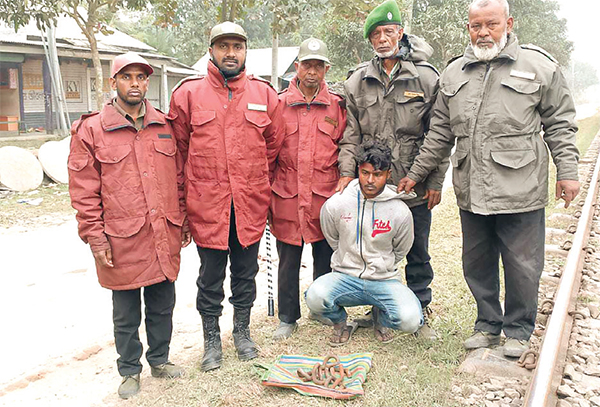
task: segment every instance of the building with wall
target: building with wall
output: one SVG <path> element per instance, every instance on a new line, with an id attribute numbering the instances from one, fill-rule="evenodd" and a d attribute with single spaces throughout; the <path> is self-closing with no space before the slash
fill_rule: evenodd
<path id="1" fill-rule="evenodd" d="M 50 133 L 57 128 L 56 106 L 48 63 L 44 49 L 45 37 L 32 21 L 31 23 L 17 32 L 12 28 L 0 23 L 0 135 L 15 132 L 21 133 L 37 129 Z M 95 77 L 89 45 L 76 23 L 68 17 L 60 17 L 58 21 L 56 32 L 57 50 L 66 103 L 70 121 L 76 120 L 82 114 L 97 110 L 95 92 Z M 187 76 L 197 74 L 195 70 L 169 57 L 158 54 L 154 48 L 111 27 L 111 35 L 96 34 L 103 72 L 103 90 L 105 102 L 113 97 L 108 80 L 111 62 L 115 56 L 128 51 L 138 52 L 153 66 L 155 73 L 151 78 L 147 97 L 155 107 L 167 112 L 171 90 L 181 79 Z"/>

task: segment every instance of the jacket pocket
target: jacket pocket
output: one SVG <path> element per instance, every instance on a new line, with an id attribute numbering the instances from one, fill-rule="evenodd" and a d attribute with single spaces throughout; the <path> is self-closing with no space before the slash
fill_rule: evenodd
<path id="1" fill-rule="evenodd" d="M 71 170 L 78 172 L 82 170 L 86 167 L 89 160 L 89 155 L 86 153 L 77 153 L 75 154 L 71 154 L 68 159 L 68 168 Z"/>
<path id="2" fill-rule="evenodd" d="M 298 221 L 298 191 L 296 182 L 276 181 L 272 184 L 271 209 L 272 215 L 275 220 Z"/>
<path id="3" fill-rule="evenodd" d="M 517 205 L 524 202 L 537 201 L 539 193 L 537 191 L 539 184 L 537 174 L 536 157 L 535 152 L 531 149 L 523 149 L 519 150 L 494 150 L 490 151 L 492 162 L 496 164 L 492 168 L 492 188 L 489 194 L 494 202 L 505 202 Z"/>
<path id="4" fill-rule="evenodd" d="M 476 107 L 474 101 L 468 101 L 467 85 L 470 80 L 466 80 L 448 84 L 443 84 L 440 88 L 440 93 L 448 98 L 448 106 L 450 115 L 449 120 L 452 133 L 457 137 L 464 137 L 468 136 L 469 120 L 470 116 L 465 113 L 468 112 L 473 112 Z"/>
<path id="5" fill-rule="evenodd" d="M 106 234 L 110 243 L 115 267 L 121 267 L 125 265 L 147 262 L 151 260 L 154 251 L 153 247 L 154 241 L 151 235 L 150 227 L 146 221 L 146 216 L 140 217 L 105 220 L 104 225 Z"/>
<path id="6" fill-rule="evenodd" d="M 276 168 L 276 177 L 278 176 L 277 172 L 282 171 L 280 172 L 286 173 L 291 170 L 295 172 L 298 166 L 298 144 L 299 140 L 298 127 L 298 122 L 287 122 L 285 125 L 285 136 L 279 155 L 277 159 L 278 163 Z"/>
<path id="7" fill-rule="evenodd" d="M 501 80 L 501 85 L 497 96 L 493 102 L 498 103 L 490 112 L 490 132 L 505 135 L 514 135 L 526 133 L 531 133 L 539 131 L 541 125 L 537 108 L 541 100 L 540 83 L 520 78 L 512 77 L 508 77 Z"/>
<path id="8" fill-rule="evenodd" d="M 450 158 L 450 162 L 453 168 L 452 180 L 458 204 L 467 202 L 469 198 L 469 187 L 470 183 L 469 178 L 470 167 L 469 158 L 469 150 L 461 150 L 457 149 L 454 154 Z"/>
<path id="9" fill-rule="evenodd" d="M 217 155 L 217 149 L 204 147 L 206 148 L 194 149 L 188 157 L 186 165 L 186 173 L 191 172 L 194 178 L 200 180 L 211 180 L 216 181 L 219 179 L 218 164 L 219 157 Z"/>
<path id="10" fill-rule="evenodd" d="M 332 167 L 337 167 L 338 155 L 338 149 L 337 140 L 334 139 L 335 135 L 335 128 L 332 124 L 325 122 L 318 122 L 317 125 L 318 130 L 316 136 L 314 156 L 315 156 L 314 163 L 315 169 L 324 170 L 330 169 Z"/>
<path id="11" fill-rule="evenodd" d="M 380 111 L 378 101 L 377 93 L 368 93 L 364 95 L 356 98 L 356 105 L 358 112 L 358 121 L 360 124 L 362 134 L 368 134 L 373 135 L 378 134 L 379 130 Z"/>
<path id="12" fill-rule="evenodd" d="M 311 214 L 311 218 L 316 220 L 320 218 L 320 211 L 325 202 L 332 196 L 335 194 L 335 190 L 337 186 L 337 180 L 333 181 L 325 182 L 313 182 L 311 186 L 312 193 Z"/>
<path id="13" fill-rule="evenodd" d="M 118 163 L 124 160 L 128 156 L 131 151 L 131 145 L 116 145 L 114 146 L 104 147 L 96 150 L 96 158 L 101 162 L 105 164 L 113 164 Z"/>
<path id="14" fill-rule="evenodd" d="M 194 111 L 191 115 L 191 122 L 190 120 L 191 125 L 196 126 L 201 126 L 206 124 L 215 119 L 216 115 L 217 114 L 213 111 Z"/>
<path id="15" fill-rule="evenodd" d="M 396 136 L 398 137 L 404 134 L 407 135 L 422 136 L 424 132 L 424 128 L 423 119 L 430 109 L 430 105 L 424 98 L 420 96 L 412 98 L 408 98 L 401 93 L 395 99 L 396 104 L 395 109 L 395 126 Z"/>
<path id="16" fill-rule="evenodd" d="M 142 187 L 140 174 L 138 164 L 133 156 L 131 144 L 125 145 L 117 145 L 100 148 L 95 151 L 96 158 L 101 164 L 101 169 L 102 191 L 103 196 L 111 195 L 117 200 L 123 195 L 116 195 L 116 193 L 121 193 L 131 191 L 135 193 L 139 193 Z"/>

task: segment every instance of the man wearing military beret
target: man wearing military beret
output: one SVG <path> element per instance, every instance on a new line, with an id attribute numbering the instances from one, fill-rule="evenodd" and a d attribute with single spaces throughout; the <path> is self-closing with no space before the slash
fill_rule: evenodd
<path id="1" fill-rule="evenodd" d="M 545 207 L 547 203 L 549 149 L 557 169 L 556 197 L 564 199 L 566 208 L 579 192 L 577 161 L 575 110 L 573 101 L 559 66 L 551 56 L 537 47 L 520 46 L 513 30 L 513 23 L 507 0 L 474 0 L 469 7 L 467 26 L 471 40 L 464 55 L 451 63 L 440 77 L 440 93 L 435 105 L 429 133 L 408 176 L 401 181 L 399 188 L 408 191 L 437 167 L 442 160 L 450 155 L 452 147 L 456 144 L 456 150 L 450 159 L 453 167 L 453 181 L 459 207 L 463 233 L 463 269 L 465 278 L 477 303 L 477 315 L 474 334 L 465 341 L 465 348 L 472 349 L 499 344 L 501 331 L 507 336 L 502 350 L 505 356 L 519 357 L 528 347 L 535 323 L 539 282 L 544 262 Z M 499 301 L 499 260 L 501 256 L 504 269 L 505 283 L 504 310 Z"/>
<path id="2" fill-rule="evenodd" d="M 280 324 L 274 335 L 275 340 L 289 338 L 297 326 L 296 321 L 300 318 L 299 277 L 303 247 L 305 243 L 311 243 L 313 259 L 313 280 L 332 270 L 330 264 L 333 252 L 322 232 L 319 220 L 320 210 L 326 200 L 334 194 L 339 177 L 337 165 L 338 145 L 346 124 L 346 112 L 342 105 L 342 98 L 329 90 L 324 79 L 326 73 L 330 68 L 326 44 L 319 39 L 309 38 L 300 45 L 298 60 L 295 64 L 296 74 L 289 87 L 279 95 L 283 117 L 286 124 L 285 138 L 277 160 L 272 188 L 273 192 L 271 203 L 271 229 L 276 238 L 279 257 L 278 284 L 278 312 Z"/>
<path id="3" fill-rule="evenodd" d="M 204 353 L 201 364 L 202 371 L 220 368 L 222 361 L 222 346 L 220 336 L 219 318 L 223 309 L 222 302 L 225 296 L 223 287 L 228 259 L 230 263 L 231 294 L 230 301 L 234 308 L 233 338 L 238 358 L 244 361 L 258 357 L 258 348 L 250 336 L 250 314 L 256 295 L 256 281 L 259 243 L 265 229 L 271 194 L 270 180 L 279 146 L 282 140 L 283 126 L 277 93 L 266 81 L 246 74 L 247 35 L 243 27 L 231 22 L 224 22 L 213 27 L 210 34 L 208 73 L 206 77 L 192 77 L 177 86 L 172 95 L 169 115 L 177 141 L 185 162 L 186 201 L 191 231 L 201 260 L 198 281 L 197 308 L 202 318 L 204 337 Z"/>
<path id="4" fill-rule="evenodd" d="M 395 0 L 388 0 L 374 9 L 367 18 L 364 27 L 364 36 L 371 43 L 376 55 L 373 59 L 358 66 L 345 83 L 348 115 L 347 126 L 340 144 L 339 167 L 341 176 L 337 190 L 341 192 L 356 175 L 358 146 L 364 141 L 377 140 L 389 146 L 392 151 L 392 163 L 390 183 L 396 185 L 407 173 L 426 135 L 429 125 L 431 107 L 438 90 L 438 73 L 432 65 L 426 62 L 432 53 L 432 48 L 421 38 L 404 34 L 399 10 Z M 414 224 L 414 243 L 407 255 L 405 274 L 408 287 L 416 294 L 427 317 L 432 296 L 430 285 L 434 275 L 428 251 L 428 245 L 431 222 L 431 210 L 441 201 L 441 190 L 445 171 L 448 165 L 447 159 L 427 177 L 422 179 L 415 189 L 417 196 L 406 202 L 412 213 Z M 421 337 L 435 340 L 436 334 L 425 317 L 425 323 L 416 334 Z M 384 328 L 375 327 L 375 335 L 382 340 L 388 339 Z"/>

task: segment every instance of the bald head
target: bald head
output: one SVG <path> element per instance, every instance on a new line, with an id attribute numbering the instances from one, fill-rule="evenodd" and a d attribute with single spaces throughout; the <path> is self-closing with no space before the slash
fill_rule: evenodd
<path id="1" fill-rule="evenodd" d="M 507 19 L 510 15 L 509 5 L 507 1 L 508 0 L 473 0 L 470 5 L 469 8 L 469 15 L 473 9 L 486 7 L 491 4 L 496 4 L 501 6 L 504 10 L 504 15 Z"/>

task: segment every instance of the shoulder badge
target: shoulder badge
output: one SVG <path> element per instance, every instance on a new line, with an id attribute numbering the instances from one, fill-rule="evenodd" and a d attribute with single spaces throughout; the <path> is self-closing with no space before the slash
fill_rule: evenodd
<path id="1" fill-rule="evenodd" d="M 425 61 L 420 61 L 416 62 L 412 62 L 415 64 L 413 65 L 427 67 L 431 69 L 439 76 L 440 74 L 438 70 L 431 64 Z"/>
<path id="2" fill-rule="evenodd" d="M 544 55 L 545 56 L 553 62 L 557 64 L 559 64 L 559 62 L 548 52 L 542 48 L 538 46 L 531 44 L 523 44 L 519 46 L 523 49 L 526 49 L 536 51 Z"/>
<path id="3" fill-rule="evenodd" d="M 196 80 L 204 79 L 205 75 L 194 75 L 192 76 L 191 76 L 184 78 L 180 81 L 173 87 L 172 92 L 174 92 L 183 84 L 189 81 Z"/>
<path id="4" fill-rule="evenodd" d="M 74 126 L 76 131 L 79 129 L 84 122 L 86 120 L 89 118 L 99 114 L 101 112 L 97 111 L 95 111 L 85 114 L 81 115 L 81 116 L 77 121 L 73 123 L 73 127 Z"/>
<path id="5" fill-rule="evenodd" d="M 455 61 L 464 56 L 463 55 L 462 53 L 461 55 L 460 55 L 453 57 L 449 60 L 448 61 L 446 66 L 448 66 Z"/>
<path id="6" fill-rule="evenodd" d="M 257 76 L 251 75 L 247 75 L 247 78 L 250 80 L 256 80 L 264 83 L 269 85 L 270 87 L 274 89 L 273 85 L 267 80 L 263 78 Z"/>
<path id="7" fill-rule="evenodd" d="M 348 71 L 346 79 L 350 78 L 354 72 L 355 72 L 366 67 L 367 67 L 370 62 L 371 61 L 366 61 L 361 63 L 354 68 Z"/>

